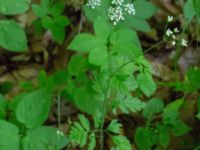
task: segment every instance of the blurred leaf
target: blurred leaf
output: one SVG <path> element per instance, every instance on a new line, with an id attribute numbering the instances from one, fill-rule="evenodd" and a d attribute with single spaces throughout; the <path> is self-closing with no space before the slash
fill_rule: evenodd
<path id="1" fill-rule="evenodd" d="M 4 48 L 14 52 L 22 52 L 26 51 L 27 47 L 27 41 L 25 33 L 23 29 L 19 24 L 12 20 L 0 20 L 0 46 L 2 46 Z"/>
<path id="2" fill-rule="evenodd" d="M 58 129 L 50 127 L 41 126 L 41 127 L 36 128 L 32 130 L 28 130 L 27 133 L 27 134 L 22 140 L 23 146 L 23 150 L 55 150 L 59 150 L 63 148 L 67 145 L 68 141 L 67 137 L 63 135 L 58 134 Z"/>
<path id="3" fill-rule="evenodd" d="M 19 150 L 20 138 L 19 134 L 19 130 L 18 127 L 11 123 L 4 120 L 0 120 L 0 148 L 3 150 Z"/>
<path id="4" fill-rule="evenodd" d="M 161 113 L 163 111 L 164 105 L 163 101 L 159 99 L 155 98 L 153 98 L 149 101 L 148 101 L 143 111 L 143 116 L 146 118 L 151 119 L 153 116 L 154 115 L 158 114 L 156 113 Z"/>
<path id="5" fill-rule="evenodd" d="M 0 13 L 4 14 L 5 15 L 12 15 L 24 13 L 27 9 L 28 11 L 30 1 L 28 0 L 0 0 Z"/>
<path id="6" fill-rule="evenodd" d="M 112 136 L 112 139 L 114 143 L 116 146 L 116 150 L 131 150 L 132 148 L 130 143 L 128 139 L 124 136 L 118 135 L 120 136 Z"/>
<path id="7" fill-rule="evenodd" d="M 120 133 L 120 129 L 122 126 L 119 122 L 118 124 L 118 120 L 114 119 L 115 120 L 112 120 L 107 128 L 107 130 L 114 133 L 118 133 L 119 134 Z"/>
<path id="8" fill-rule="evenodd" d="M 48 118 L 49 108 L 50 110 L 51 99 L 50 94 L 45 90 L 39 89 L 41 90 L 38 90 L 28 94 L 24 97 L 22 99 L 17 106 L 16 115 L 18 121 L 23 124 L 28 128 L 34 128 L 44 123 L 44 121 Z"/>

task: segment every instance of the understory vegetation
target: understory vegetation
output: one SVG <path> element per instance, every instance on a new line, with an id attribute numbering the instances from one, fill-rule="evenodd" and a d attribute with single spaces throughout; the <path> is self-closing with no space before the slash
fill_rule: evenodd
<path id="1" fill-rule="evenodd" d="M 200 0 L 31 0 L 0 0 L 0 133 L 0 150 L 200 150 L 200 36 Z"/>

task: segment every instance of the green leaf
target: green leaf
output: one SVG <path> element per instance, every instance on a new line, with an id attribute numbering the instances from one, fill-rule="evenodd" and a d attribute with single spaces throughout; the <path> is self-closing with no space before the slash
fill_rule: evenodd
<path id="1" fill-rule="evenodd" d="M 89 114 L 94 114 L 97 109 L 101 109 L 102 108 L 102 104 L 103 102 L 99 99 L 95 99 L 95 96 L 94 91 L 91 90 L 90 87 L 79 87 L 74 90 L 73 97 L 74 100 L 73 100 L 76 107 L 78 107 L 81 111 L 86 112 Z"/>
<path id="2" fill-rule="evenodd" d="M 189 20 L 195 15 L 195 11 L 193 5 L 192 0 L 187 0 L 187 2 L 185 4 L 183 9 L 185 18 L 188 20 Z"/>
<path id="3" fill-rule="evenodd" d="M 197 90 L 200 89 L 200 68 L 189 68 L 187 71 L 187 77 L 190 84 L 190 87 L 191 91 Z"/>
<path id="4" fill-rule="evenodd" d="M 103 44 L 101 41 L 94 36 L 90 34 L 86 33 L 81 33 L 77 35 L 70 44 L 68 48 L 69 49 L 82 52 L 89 52 L 95 48 L 98 47 Z"/>
<path id="5" fill-rule="evenodd" d="M 115 120 L 112 120 L 107 128 L 107 130 L 114 133 L 118 133 L 119 134 L 120 133 L 120 129 L 122 126 L 119 122 L 118 124 L 118 120 L 114 119 Z"/>
<path id="6" fill-rule="evenodd" d="M 140 42 L 137 34 L 134 30 L 128 29 L 120 29 L 115 31 L 111 34 L 110 41 L 112 44 L 113 45 L 117 45 L 121 47 L 125 46 L 126 47 L 125 45 L 130 44 L 134 44 L 136 47 L 141 48 Z M 121 49 L 120 47 L 119 49 Z"/>
<path id="7" fill-rule="evenodd" d="M 111 29 L 104 19 L 100 17 L 98 17 L 95 21 L 94 23 L 94 27 L 95 35 L 99 38 L 103 40 L 105 42 L 107 42 L 107 40 L 111 31 Z"/>
<path id="8" fill-rule="evenodd" d="M 152 77 L 151 75 L 146 73 L 147 74 L 141 73 L 137 76 L 137 81 L 139 85 L 139 87 L 146 96 L 149 97 L 155 92 L 157 87 L 156 86 L 155 82 L 154 82 Z"/>
<path id="9" fill-rule="evenodd" d="M 132 96 L 125 97 L 122 96 L 118 97 L 117 96 L 117 100 L 114 103 L 114 110 L 112 111 L 116 112 L 117 107 L 118 108 L 124 113 L 128 114 L 130 110 L 130 112 L 136 112 L 142 110 L 145 106 L 146 104 L 137 98 L 133 98 Z"/>
<path id="10" fill-rule="evenodd" d="M 108 59 L 109 54 L 108 53 L 107 47 L 105 46 L 98 46 L 98 47 L 94 49 L 91 51 L 90 50 L 89 57 L 89 61 L 90 63 L 95 65 L 100 66 L 106 63 Z"/>
<path id="11" fill-rule="evenodd" d="M 160 145 L 165 149 L 167 149 L 168 145 L 169 147 L 170 139 L 170 134 L 167 127 L 163 125 L 159 125 L 158 127 L 157 125 L 157 129 L 159 133 L 159 137 L 158 135 Z"/>
<path id="12" fill-rule="evenodd" d="M 80 54 L 75 54 L 77 55 L 73 55 L 68 65 L 68 72 L 72 75 L 78 75 L 82 73 L 86 70 L 87 64 L 87 60 L 84 56 Z"/>
<path id="13" fill-rule="evenodd" d="M 88 136 L 88 134 L 89 130 L 87 130 L 91 127 L 89 127 L 89 123 L 88 119 L 81 115 L 80 114 L 79 118 L 81 122 L 82 123 L 76 122 L 74 122 L 72 127 L 71 128 L 69 135 L 70 142 L 74 145 L 80 145 L 81 148 L 86 145 L 87 140 Z"/>
<path id="14" fill-rule="evenodd" d="M 19 103 L 17 107 L 16 114 L 17 120 L 21 123 L 22 123 L 28 128 L 33 128 L 38 126 L 42 124 L 48 117 L 48 115 L 50 107 L 51 100 L 50 95 L 46 90 L 41 89 L 30 93 L 23 98 Z"/>
<path id="15" fill-rule="evenodd" d="M 134 2 L 134 6 L 136 11 L 136 17 L 139 18 L 143 19 L 147 19 L 151 17 L 156 13 L 157 9 L 155 5 L 147 1 L 141 0 L 137 0 Z"/>
<path id="16" fill-rule="evenodd" d="M 173 125 L 171 129 L 171 130 L 173 134 L 173 135 L 178 136 L 182 136 L 191 130 L 191 128 L 181 120 L 179 119 L 177 120 L 174 122 L 173 121 Z"/>
<path id="17" fill-rule="evenodd" d="M 90 129 L 90 124 L 88 119 L 83 115 L 79 115 L 80 122 L 82 126 L 83 126 L 86 131 L 89 131 Z"/>
<path id="18" fill-rule="evenodd" d="M 38 17 L 43 18 L 48 15 L 51 11 L 51 9 L 50 0 L 42 0 L 40 5 L 34 4 L 32 6 L 33 11 Z"/>
<path id="19" fill-rule="evenodd" d="M 197 15 L 200 17 L 200 1 L 198 0 L 193 0 L 193 5 Z"/>
<path id="20" fill-rule="evenodd" d="M 88 150 L 94 150 L 94 149 L 96 145 L 96 139 L 94 138 L 96 138 L 94 133 L 92 133 L 89 135 L 89 139 L 90 141 L 88 146 Z"/>
<path id="21" fill-rule="evenodd" d="M 131 144 L 130 143 L 128 139 L 124 136 L 118 135 L 120 136 L 112 136 L 112 139 L 115 145 L 116 145 L 116 149 L 119 150 L 132 150 Z"/>
<path id="22" fill-rule="evenodd" d="M 0 94 L 0 119 L 5 119 L 7 114 L 6 112 L 7 112 L 8 101 Z"/>
<path id="23" fill-rule="evenodd" d="M 68 140 L 66 136 L 58 134 L 58 130 L 56 128 L 41 126 L 43 127 L 39 127 L 32 130 L 28 130 L 27 133 L 27 134 L 22 140 L 23 146 L 23 150 L 55 150 L 59 150 L 63 148 L 68 144 Z"/>
<path id="24" fill-rule="evenodd" d="M 56 17 L 59 17 L 62 13 L 64 10 L 65 6 L 63 2 L 57 2 L 52 6 L 51 10 L 51 14 Z"/>
<path id="25" fill-rule="evenodd" d="M 5 15 L 12 15 L 24 13 L 29 7 L 29 5 L 30 1 L 28 0 L 0 0 L 0 13 L 4 14 Z"/>
<path id="26" fill-rule="evenodd" d="M 143 116 L 146 118 L 151 119 L 153 116 L 154 115 L 158 113 L 161 113 L 164 107 L 164 104 L 162 100 L 156 98 L 152 98 L 146 105 L 146 106 L 143 111 Z"/>
<path id="27" fill-rule="evenodd" d="M 137 128 L 135 135 L 135 142 L 137 146 L 139 149 L 140 150 L 151 150 L 151 148 L 153 144 L 151 140 L 151 135 L 149 131 L 150 130 L 148 130 L 144 128 L 138 127 L 140 128 Z"/>
<path id="28" fill-rule="evenodd" d="M 184 102 L 184 99 L 179 99 L 177 100 L 176 100 L 170 103 L 166 106 L 164 111 L 178 111 L 180 109 Z"/>
<path id="29" fill-rule="evenodd" d="M 4 48 L 14 52 L 21 52 L 26 51 L 27 47 L 27 42 L 25 33 L 23 29 L 19 24 L 12 20 L 0 20 L 0 46 L 2 46 Z"/>
<path id="30" fill-rule="evenodd" d="M 129 15 L 130 16 L 128 16 L 125 18 L 127 23 L 130 25 L 128 26 L 130 26 L 137 30 L 145 32 L 150 32 L 151 30 L 151 29 L 147 21 L 134 17 L 133 17 Z"/>
<path id="31" fill-rule="evenodd" d="M 0 120 L 0 132 L 1 130 L 0 135 L 0 149 L 5 150 L 19 150 L 20 136 L 18 135 L 19 133 L 19 129 L 15 125 L 3 120 Z"/>
<path id="32" fill-rule="evenodd" d="M 62 44 L 65 38 L 65 28 L 62 26 L 55 24 L 50 28 L 53 36 L 53 39 L 60 44 Z"/>

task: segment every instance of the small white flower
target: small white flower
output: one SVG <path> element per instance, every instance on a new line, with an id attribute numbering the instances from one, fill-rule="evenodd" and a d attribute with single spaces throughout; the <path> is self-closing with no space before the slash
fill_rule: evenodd
<path id="1" fill-rule="evenodd" d="M 59 130 L 57 130 L 57 135 L 62 136 L 64 136 L 63 132 Z"/>
<path id="2" fill-rule="evenodd" d="M 185 39 L 181 39 L 181 45 L 185 47 L 189 46 L 188 45 L 186 40 Z"/>
<path id="3" fill-rule="evenodd" d="M 176 39 L 176 37 L 173 33 L 172 38 L 175 39 Z"/>
<path id="4" fill-rule="evenodd" d="M 133 4 L 131 3 L 126 4 L 124 6 L 124 10 L 130 15 L 135 15 L 135 9 Z"/>
<path id="5" fill-rule="evenodd" d="M 172 41 L 172 46 L 175 46 L 176 45 L 176 41 Z"/>
<path id="6" fill-rule="evenodd" d="M 122 5 L 124 2 L 124 0 L 112 0 L 112 2 L 111 3 L 115 5 Z"/>
<path id="7" fill-rule="evenodd" d="M 173 31 L 170 29 L 169 29 L 166 31 L 166 34 L 169 38 L 172 34 L 173 36 Z"/>
<path id="8" fill-rule="evenodd" d="M 172 22 L 174 18 L 172 17 L 174 16 L 168 16 L 168 20 L 167 18 L 168 22 Z"/>
<path id="9" fill-rule="evenodd" d="M 179 29 L 178 28 L 174 28 L 174 32 L 177 33 L 179 32 Z"/>
<path id="10" fill-rule="evenodd" d="M 101 5 L 101 0 L 88 0 L 88 1 L 86 5 L 91 7 L 93 9 L 97 8 L 96 7 Z"/>
<path id="11" fill-rule="evenodd" d="M 117 7 L 110 7 L 108 11 L 108 16 L 110 19 L 112 23 L 113 21 L 114 26 L 115 25 L 119 22 L 123 20 L 124 20 L 123 13 L 123 9 L 119 6 Z"/>

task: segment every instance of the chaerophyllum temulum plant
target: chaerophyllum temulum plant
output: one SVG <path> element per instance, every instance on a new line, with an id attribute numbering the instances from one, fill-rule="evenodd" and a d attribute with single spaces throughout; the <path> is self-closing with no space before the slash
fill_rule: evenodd
<path id="1" fill-rule="evenodd" d="M 156 84 L 152 77 L 152 69 L 150 64 L 144 55 L 136 30 L 145 31 L 149 31 L 150 27 L 145 20 L 153 15 L 156 11 L 156 7 L 148 1 L 110 0 L 89 0 L 83 8 L 87 18 L 93 23 L 94 34 L 84 32 L 77 35 L 68 47 L 68 49 L 73 50 L 77 52 L 71 59 L 68 65 L 69 80 L 65 91 L 71 102 L 75 104 L 81 111 L 93 116 L 93 123 L 90 123 L 88 119 L 83 115 L 79 115 L 79 121 L 73 123 L 69 134 L 70 143 L 73 147 L 78 145 L 82 148 L 86 146 L 90 150 L 100 147 L 100 149 L 104 149 L 105 143 L 105 137 L 112 139 L 112 149 L 125 150 L 123 149 L 132 150 L 131 142 L 123 133 L 122 125 L 117 119 L 117 115 L 134 113 L 140 111 L 145 108 L 147 113 L 150 104 L 146 103 L 146 100 L 153 95 L 157 88 Z M 187 46 L 187 42 L 182 38 L 176 37 L 179 32 L 178 28 L 171 30 L 167 25 L 174 20 L 170 15 L 167 19 L 166 32 L 163 37 L 163 40 L 145 51 L 145 53 L 151 50 L 157 46 L 164 43 L 168 43 L 172 46 L 178 45 L 183 46 Z M 151 119 L 155 116 L 151 115 L 147 121 L 147 127 L 136 130 L 136 144 L 139 149 L 145 150 L 150 149 L 154 145 L 159 145 L 159 141 L 150 143 L 144 147 L 143 139 L 148 138 L 147 136 L 154 138 L 158 138 L 159 134 L 153 136 L 149 134 L 151 123 Z M 181 121 L 177 115 L 174 119 L 178 124 L 183 126 L 183 130 L 177 136 L 184 134 L 189 131 L 189 127 L 185 123 Z M 166 136 L 168 136 L 168 126 L 172 125 L 172 121 L 168 124 L 163 121 L 156 128 L 160 128 L 161 136 L 163 135 L 162 131 L 166 129 Z M 164 109 L 164 105 L 162 101 L 158 100 L 158 105 L 162 105 L 156 113 L 160 113 Z M 169 141 L 168 139 L 164 144 L 162 139 L 161 144 L 162 148 L 167 148 Z M 174 112 L 178 115 L 178 105 Z M 153 104 L 157 105 L 157 101 Z M 146 13 L 145 8 L 148 8 Z"/>

